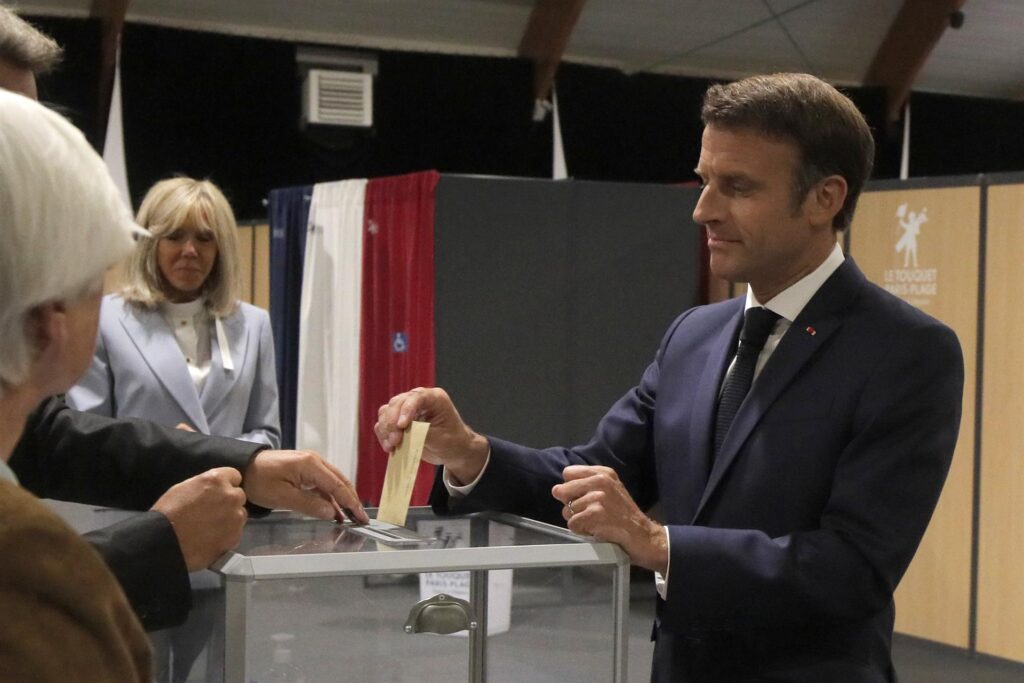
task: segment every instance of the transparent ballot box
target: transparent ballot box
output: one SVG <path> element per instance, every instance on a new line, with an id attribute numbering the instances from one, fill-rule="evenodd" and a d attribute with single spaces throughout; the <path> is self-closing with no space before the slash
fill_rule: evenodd
<path id="1" fill-rule="evenodd" d="M 627 681 L 629 565 L 627 556 L 614 544 L 593 542 L 561 528 L 510 515 L 490 513 L 438 518 L 427 508 L 411 508 L 405 528 L 389 528 L 376 522 L 368 528 L 307 519 L 290 513 L 273 513 L 267 518 L 250 520 L 238 549 L 222 558 L 213 569 L 222 578 L 224 622 L 217 625 L 223 640 L 223 673 L 227 683 L 279 681 L 378 681 L 386 683 L 432 681 Z"/>

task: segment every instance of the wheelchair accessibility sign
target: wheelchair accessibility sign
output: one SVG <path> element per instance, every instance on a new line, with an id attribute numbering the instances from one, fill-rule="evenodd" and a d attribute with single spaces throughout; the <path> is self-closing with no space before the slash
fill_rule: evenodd
<path id="1" fill-rule="evenodd" d="M 395 332 L 392 336 L 392 351 L 396 353 L 404 353 L 408 351 L 408 342 L 406 332 Z"/>

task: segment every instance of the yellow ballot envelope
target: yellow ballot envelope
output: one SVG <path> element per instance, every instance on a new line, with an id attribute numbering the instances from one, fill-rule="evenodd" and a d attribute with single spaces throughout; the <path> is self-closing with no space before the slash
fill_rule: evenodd
<path id="1" fill-rule="evenodd" d="M 389 457 L 377 519 L 400 526 L 404 526 L 429 426 L 429 423 L 414 421 L 405 432 L 402 443 Z"/>

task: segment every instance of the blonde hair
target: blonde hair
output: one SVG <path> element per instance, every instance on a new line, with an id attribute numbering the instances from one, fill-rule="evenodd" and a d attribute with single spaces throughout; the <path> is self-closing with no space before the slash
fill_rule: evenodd
<path id="1" fill-rule="evenodd" d="M 129 208 L 124 204 L 104 164 L 77 128 L 55 113 L 28 98 L 0 89 L 0 240 L 4 246 L 0 250 L 0 398 L 11 387 L 20 385 L 28 376 L 37 348 L 29 334 L 28 319 L 34 309 L 47 302 L 73 302 L 94 291 L 106 270 L 131 251 L 133 226 Z M 94 339 L 80 341 L 91 346 Z"/>
<path id="2" fill-rule="evenodd" d="M 223 317 L 232 313 L 237 309 L 240 277 L 236 220 L 228 201 L 216 185 L 207 180 L 198 180 L 187 177 L 175 177 L 157 182 L 147 193 L 136 216 L 138 224 L 149 230 L 154 239 L 140 241 L 126 266 L 125 283 L 122 292 L 124 299 L 150 309 L 166 300 L 165 291 L 168 285 L 158 266 L 156 254 L 160 239 L 184 224 L 211 231 L 217 246 L 217 255 L 213 268 L 203 286 L 201 295 L 210 314 Z"/>

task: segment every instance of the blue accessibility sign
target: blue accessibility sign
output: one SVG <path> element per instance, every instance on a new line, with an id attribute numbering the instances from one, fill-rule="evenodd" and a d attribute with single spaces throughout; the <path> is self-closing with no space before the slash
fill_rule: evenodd
<path id="1" fill-rule="evenodd" d="M 404 353 L 408 351 L 408 340 L 405 332 L 395 332 L 392 336 L 392 351 L 398 353 Z"/>

